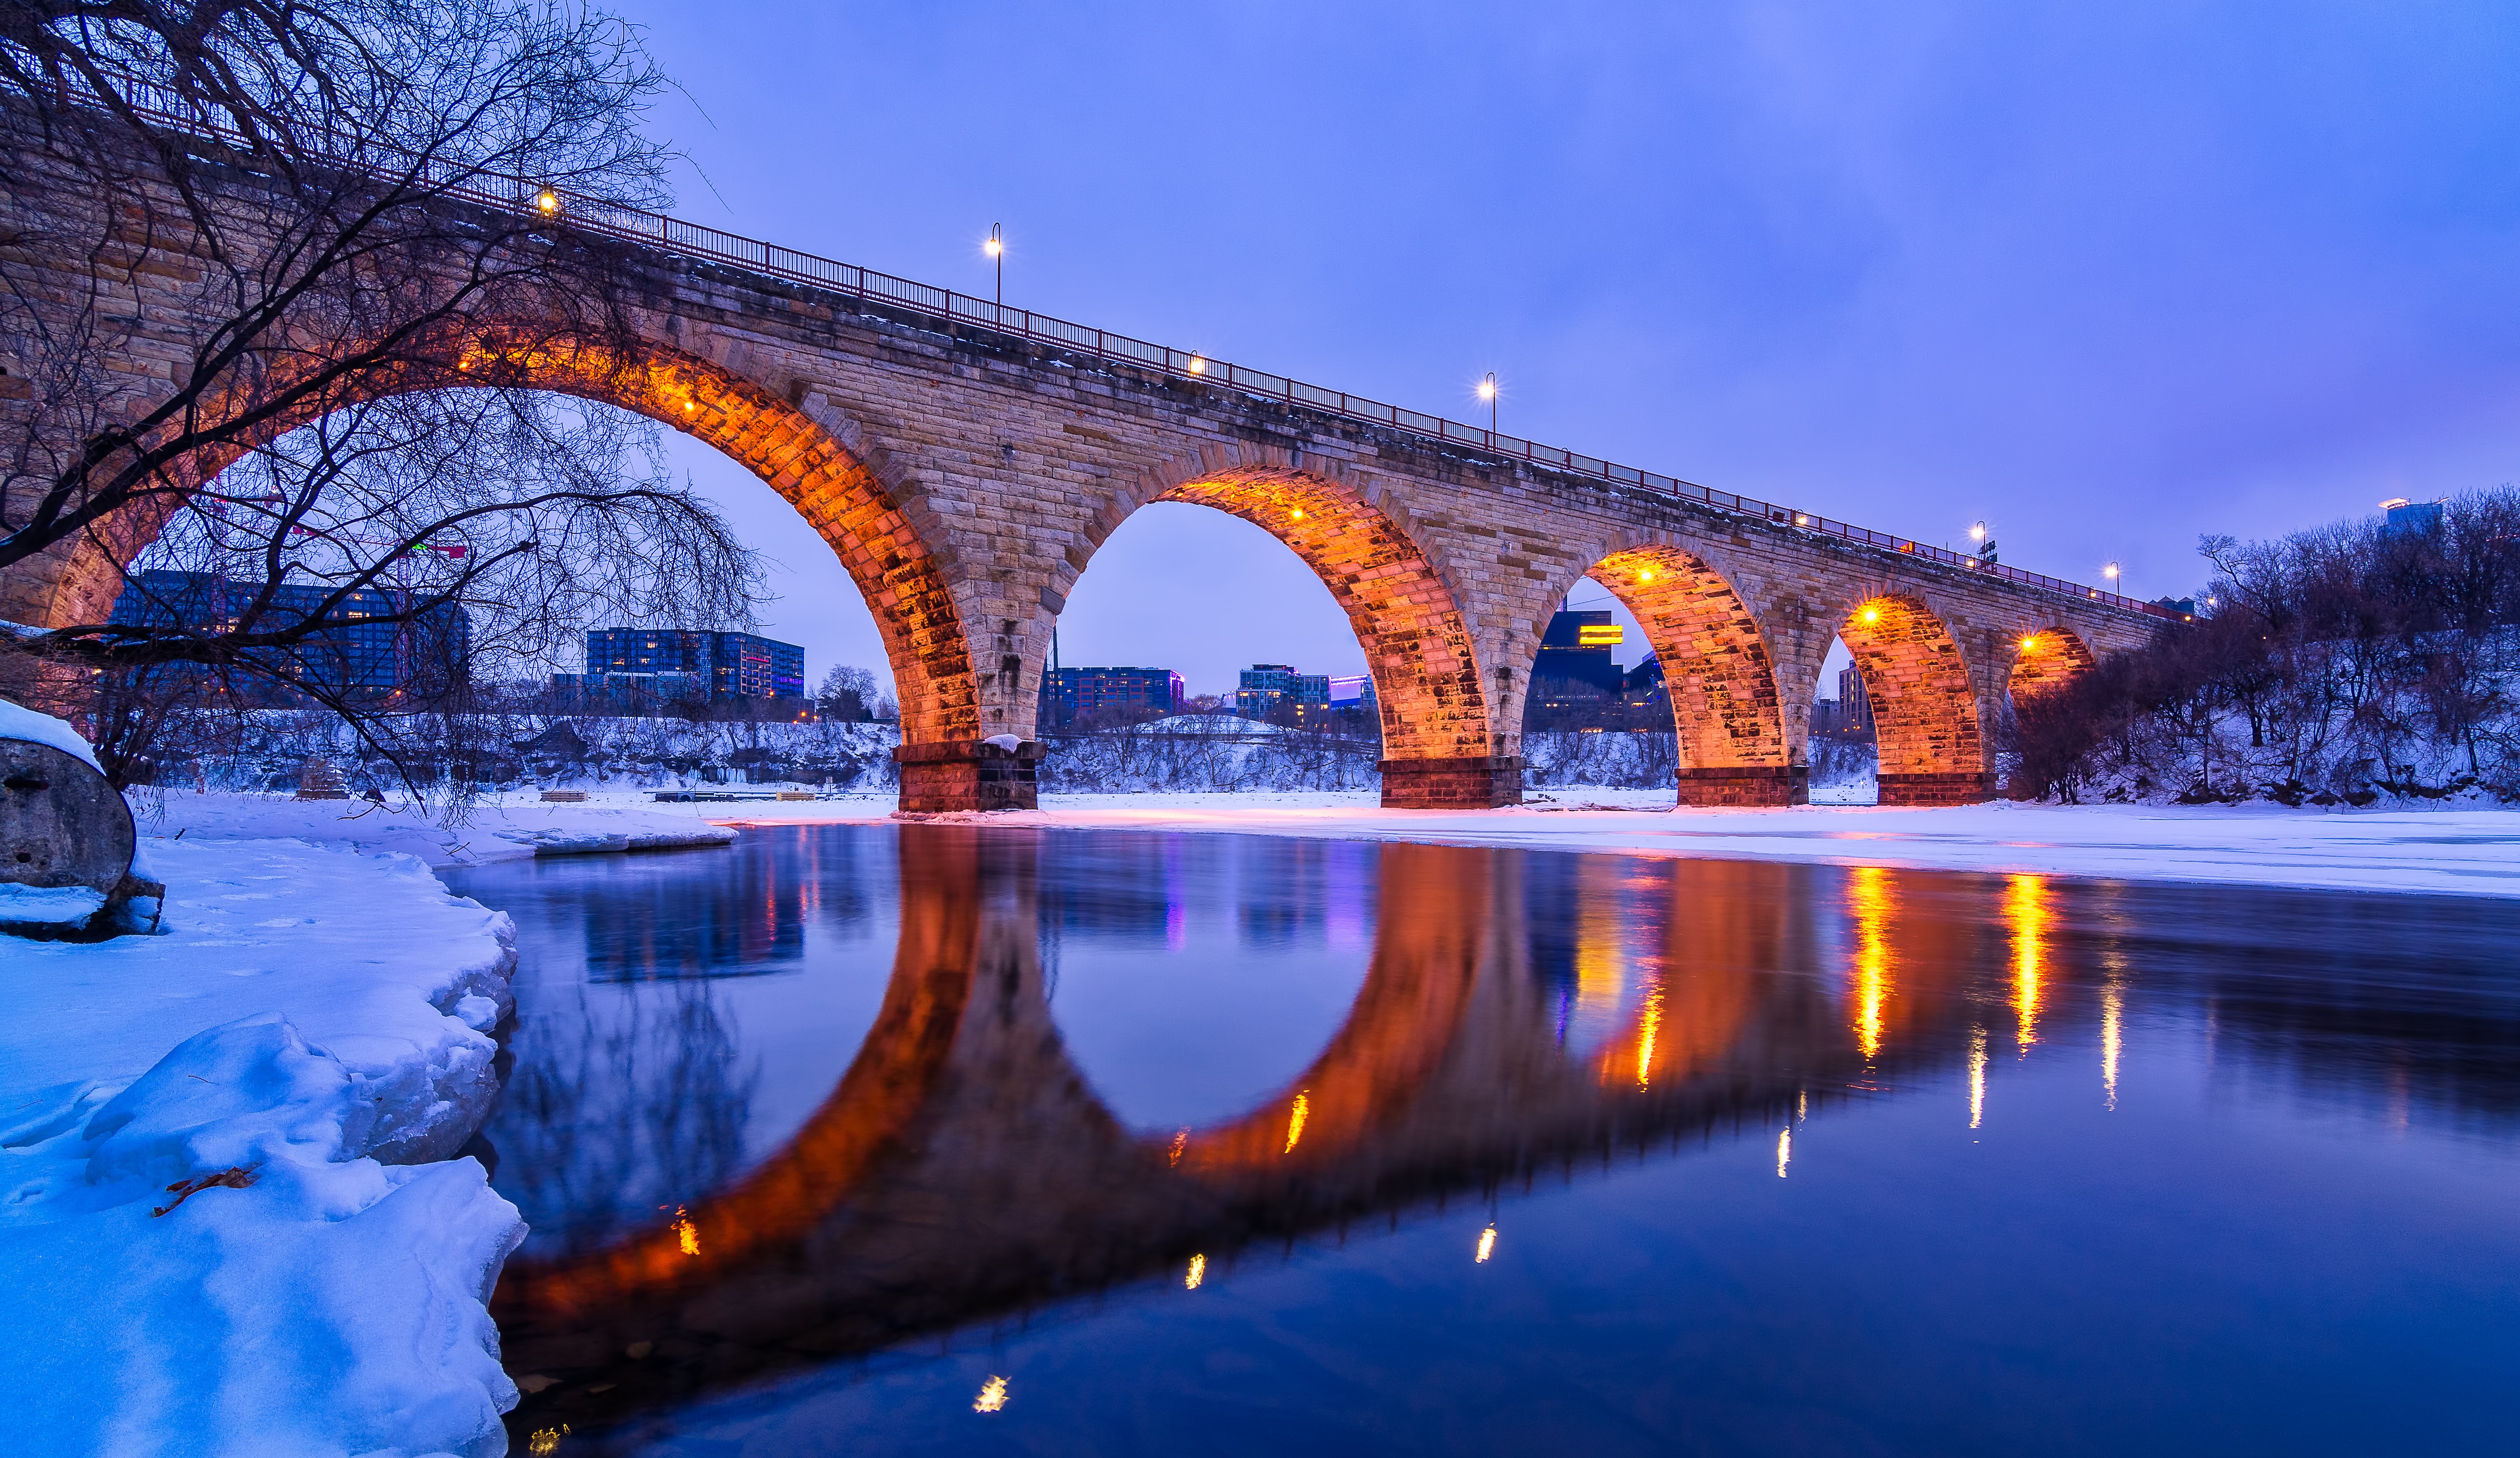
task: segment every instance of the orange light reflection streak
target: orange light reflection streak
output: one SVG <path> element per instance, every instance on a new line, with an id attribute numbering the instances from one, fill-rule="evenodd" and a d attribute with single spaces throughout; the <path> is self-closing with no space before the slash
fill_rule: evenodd
<path id="1" fill-rule="evenodd" d="M 1856 867 L 1847 887 L 1850 908 L 1857 925 L 1858 945 L 1855 978 L 1856 1016 L 1853 1025 L 1861 1051 L 1868 1060 L 1877 1057 L 1883 1044 L 1884 1010 L 1893 987 L 1893 963 L 1888 944 L 1888 926 L 1897 904 L 1885 869 L 1878 867 Z"/>

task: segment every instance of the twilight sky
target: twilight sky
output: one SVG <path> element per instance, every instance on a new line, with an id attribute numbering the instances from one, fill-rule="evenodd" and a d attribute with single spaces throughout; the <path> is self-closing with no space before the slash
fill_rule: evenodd
<path id="1" fill-rule="evenodd" d="M 1008 301 L 1423 410 L 1473 418 L 1472 383 L 1497 370 L 1507 431 L 1937 542 L 1987 519 L 2009 564 L 2090 581 L 2114 557 L 2142 597 L 2194 587 L 2198 532 L 2263 535 L 2519 477 L 2520 9 L 2498 4 L 666 4 L 630 0 L 625 9 L 680 86 L 654 122 L 693 158 L 677 211 L 690 218 L 937 284 L 985 291 L 981 239 L 1005 224 Z M 1325 588 L 1259 529 L 1197 507 L 1160 506 L 1124 525 L 1082 577 L 1060 627 L 1064 662 L 1170 665 L 1211 692 L 1256 659 L 1355 673 L 1363 658 Z M 835 661 L 884 667 L 871 618 L 828 550 L 780 500 L 722 456 L 678 437 L 678 457 L 779 563 L 765 630 L 806 646 L 814 679 Z"/>

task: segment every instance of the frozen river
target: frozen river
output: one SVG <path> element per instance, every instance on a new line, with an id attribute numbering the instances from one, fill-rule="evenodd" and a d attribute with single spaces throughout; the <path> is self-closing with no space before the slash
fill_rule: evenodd
<path id="1" fill-rule="evenodd" d="M 494 1181 L 534 1227 L 493 1303 L 524 1400 L 511 1423 L 517 1450 L 589 1454 L 2458 1451 L 2506 1441 L 2520 1310 L 2520 905 L 2489 901 L 1220 835 L 832 824 L 751 830 L 733 850 L 523 862 L 446 874 L 457 890 L 516 915 L 523 957 Z"/>

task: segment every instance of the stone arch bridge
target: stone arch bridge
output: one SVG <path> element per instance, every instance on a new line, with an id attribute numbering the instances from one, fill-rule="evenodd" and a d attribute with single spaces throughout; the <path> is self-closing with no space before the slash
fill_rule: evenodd
<path id="1" fill-rule="evenodd" d="M 796 508 L 831 544 L 882 632 L 902 709 L 901 807 L 918 812 L 1030 805 L 1036 705 L 1052 632 L 1068 593 L 1112 530 L 1149 502 L 1196 502 L 1254 522 L 1295 551 L 1331 590 L 1362 643 L 1380 704 L 1386 805 L 1485 806 L 1518 800 L 1524 681 L 1554 605 L 1587 576 L 1629 606 L 1665 669 L 1678 734 L 1682 804 L 1788 804 L 1804 799 L 1809 704 L 1833 635 L 1849 643 L 1875 709 L 1883 803 L 1959 803 L 1992 795 L 1991 739 L 2014 688 L 2048 684 L 2149 635 L 2157 612 L 2114 594 L 1969 560 L 1935 547 L 665 219 L 568 201 L 558 222 L 622 253 L 631 342 L 576 340 L 543 320 L 478 319 L 443 343 L 442 372 L 410 387 L 496 380 L 600 399 L 686 431 L 742 462 Z M 50 628 L 99 620 L 154 528 L 128 522 L 0 576 L 0 618 Z M 140 329 L 131 375 L 165 380 L 189 353 L 182 258 L 117 275 Z"/>

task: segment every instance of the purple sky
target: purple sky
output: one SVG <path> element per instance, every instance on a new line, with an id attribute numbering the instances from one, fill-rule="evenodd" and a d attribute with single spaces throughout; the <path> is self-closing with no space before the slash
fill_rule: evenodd
<path id="1" fill-rule="evenodd" d="M 677 210 L 695 219 L 941 285 L 987 288 L 981 239 L 1005 224 L 1010 302 L 1466 420 L 1476 378 L 1496 369 L 1508 432 L 1938 542 L 1986 518 L 2011 564 L 2088 581 L 2113 557 L 2143 597 L 2196 586 L 2198 532 L 2271 533 L 2513 478 L 2520 311 L 2520 10 L 2495 5 L 628 5 L 687 95 L 660 106 L 655 123 L 695 159 Z M 1061 626 L 1064 661 L 1170 665 L 1209 692 L 1255 659 L 1359 672 L 1362 655 L 1324 588 L 1258 529 L 1195 507 L 1157 507 L 1121 528 L 1081 580 Z M 828 551 L 778 499 L 719 455 L 684 442 L 680 458 L 780 564 L 767 630 L 806 646 L 816 679 L 834 660 L 883 667 L 871 620 Z"/>

